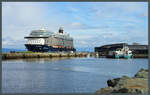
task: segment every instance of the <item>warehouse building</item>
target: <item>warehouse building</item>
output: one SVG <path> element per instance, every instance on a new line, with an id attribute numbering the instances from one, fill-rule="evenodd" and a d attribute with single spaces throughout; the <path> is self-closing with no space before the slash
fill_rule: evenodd
<path id="1" fill-rule="evenodd" d="M 129 48 L 132 52 L 133 56 L 135 54 L 148 54 L 148 45 L 144 45 L 136 44 L 129 45 L 126 43 L 118 43 L 114 44 L 104 45 L 99 47 L 95 47 L 95 52 L 98 52 L 100 56 L 107 56 L 110 51 L 115 51 L 124 47 L 125 46 L 129 47 Z"/>

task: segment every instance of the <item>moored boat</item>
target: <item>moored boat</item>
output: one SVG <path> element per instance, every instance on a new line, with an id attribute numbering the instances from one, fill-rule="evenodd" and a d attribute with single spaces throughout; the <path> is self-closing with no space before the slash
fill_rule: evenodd
<path id="1" fill-rule="evenodd" d="M 115 58 L 126 58 L 127 59 L 132 57 L 132 53 L 131 49 L 130 51 L 128 47 L 124 47 L 120 50 L 118 50 L 114 52 Z"/>
<path id="2" fill-rule="evenodd" d="M 109 51 L 109 52 L 107 56 L 107 58 L 118 58 L 116 59 L 120 58 L 123 58 L 128 59 L 132 57 L 132 51 L 130 50 L 129 49 L 127 46 L 122 47 L 124 48 L 119 48 L 115 51 Z"/>

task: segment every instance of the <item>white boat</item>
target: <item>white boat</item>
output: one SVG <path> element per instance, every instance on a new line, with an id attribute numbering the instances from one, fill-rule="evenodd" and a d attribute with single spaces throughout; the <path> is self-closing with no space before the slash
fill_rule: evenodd
<path id="1" fill-rule="evenodd" d="M 124 47 L 120 50 L 118 50 L 114 52 L 115 56 L 115 58 L 127 58 L 127 59 L 132 57 L 132 52 L 133 51 L 129 50 L 130 49 L 126 46 Z"/>

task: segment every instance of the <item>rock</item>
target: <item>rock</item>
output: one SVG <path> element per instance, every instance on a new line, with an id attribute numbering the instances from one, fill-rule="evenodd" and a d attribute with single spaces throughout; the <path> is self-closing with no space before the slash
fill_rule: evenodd
<path id="1" fill-rule="evenodd" d="M 144 94 L 144 91 L 142 89 L 132 88 L 134 89 L 128 88 L 120 88 L 122 89 L 115 90 L 111 93 L 139 93 Z"/>
<path id="2" fill-rule="evenodd" d="M 132 93 L 136 94 L 135 93 L 139 94 L 143 94 L 148 93 L 148 70 L 142 69 L 137 73 L 136 72 L 135 76 L 130 78 L 131 77 L 125 76 L 120 77 L 122 78 L 117 78 L 110 80 L 107 81 L 108 87 L 104 88 L 100 88 L 102 89 L 96 91 L 96 94 L 109 93 Z"/>
<path id="3" fill-rule="evenodd" d="M 131 77 L 125 76 L 127 75 L 123 75 L 122 78 L 123 79 L 129 79 Z"/>
<path id="4" fill-rule="evenodd" d="M 121 88 L 117 90 L 113 90 L 112 93 L 131 93 L 136 94 L 134 93 L 142 94 L 146 93 L 143 89 L 137 88 Z M 148 92 L 147 91 L 147 93 L 148 93 Z"/>
<path id="5" fill-rule="evenodd" d="M 101 89 L 96 91 L 96 94 L 108 93 L 106 94 L 111 93 L 112 93 L 114 89 L 112 87 L 109 87 L 105 88 L 101 88 Z"/>
<path id="6" fill-rule="evenodd" d="M 136 73 L 134 77 L 137 78 L 148 78 L 148 70 L 146 70 L 142 68 L 139 72 Z"/>
<path id="7" fill-rule="evenodd" d="M 115 78 L 117 79 L 109 80 L 107 81 L 107 85 L 111 87 L 115 87 L 118 83 L 120 80 L 120 78 Z"/>
<path id="8" fill-rule="evenodd" d="M 120 89 L 116 90 L 112 93 L 128 93 L 128 89 L 126 88 L 122 88 Z"/>
<path id="9" fill-rule="evenodd" d="M 122 83 L 124 83 L 125 78 L 126 79 L 129 79 L 129 77 L 124 75 L 124 76 L 121 77 L 123 78 L 117 78 L 110 80 L 107 81 L 107 85 L 111 87 L 114 87 L 118 85 L 118 83 L 121 87 Z"/>

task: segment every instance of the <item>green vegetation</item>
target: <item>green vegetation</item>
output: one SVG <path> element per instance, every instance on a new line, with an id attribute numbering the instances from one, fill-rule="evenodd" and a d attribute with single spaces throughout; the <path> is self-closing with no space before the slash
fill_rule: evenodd
<path id="1" fill-rule="evenodd" d="M 15 52 L 18 53 L 35 53 L 31 51 L 18 51 L 20 52 Z"/>

